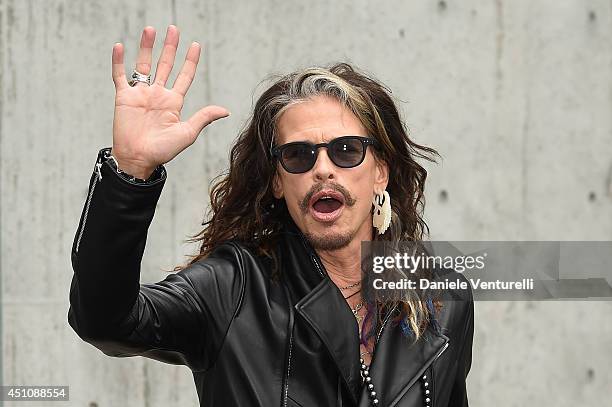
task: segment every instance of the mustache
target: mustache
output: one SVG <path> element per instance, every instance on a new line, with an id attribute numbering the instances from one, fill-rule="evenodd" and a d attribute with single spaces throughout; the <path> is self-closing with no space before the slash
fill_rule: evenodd
<path id="1" fill-rule="evenodd" d="M 313 195 L 320 191 L 324 189 L 330 189 L 338 192 L 342 194 L 344 198 L 344 204 L 350 207 L 355 205 L 356 200 L 345 187 L 337 183 L 331 182 L 324 184 L 321 183 L 314 184 L 308 192 L 300 202 L 298 202 L 300 208 L 305 214 L 308 210 L 309 203 Z"/>

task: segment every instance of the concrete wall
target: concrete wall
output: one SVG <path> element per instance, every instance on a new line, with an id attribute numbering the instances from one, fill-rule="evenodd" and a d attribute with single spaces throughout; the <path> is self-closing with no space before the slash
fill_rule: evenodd
<path id="1" fill-rule="evenodd" d="M 182 64 L 188 42 L 196 40 L 203 44 L 203 56 L 183 111 L 187 116 L 209 102 L 229 107 L 233 116 L 207 128 L 196 143 L 168 165 L 169 176 L 149 236 L 141 281 L 151 282 L 164 278 L 164 270 L 183 262 L 196 246 L 182 244 L 187 235 L 197 232 L 207 204 L 208 183 L 226 164 L 228 148 L 249 113 L 265 76 L 307 65 L 346 60 L 373 74 L 388 85 L 399 100 L 415 141 L 438 148 L 445 160 L 438 166 L 429 165 L 426 214 L 434 240 L 612 240 L 612 2 L 606 0 L 335 1 L 288 2 L 284 1 L 122 1 L 0 0 L 0 171 L 2 383 L 70 385 L 73 406 L 197 406 L 194 384 L 188 369 L 139 358 L 112 359 L 79 340 L 66 322 L 71 271 L 69 252 L 85 198 L 88 181 L 98 148 L 111 145 L 114 86 L 111 79 L 111 51 L 114 41 L 126 44 L 126 69 L 134 62 L 142 27 L 152 25 L 158 29 L 155 62 L 168 24 L 177 24 L 182 34 L 177 60 Z M 476 331 L 469 393 L 472 406 L 579 405 L 608 402 L 612 385 L 612 302 L 563 301 L 555 302 L 480 302 L 476 304 Z"/>

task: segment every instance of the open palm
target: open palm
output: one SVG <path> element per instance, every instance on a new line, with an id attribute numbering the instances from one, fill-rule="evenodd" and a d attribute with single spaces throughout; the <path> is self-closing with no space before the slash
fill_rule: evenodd
<path id="1" fill-rule="evenodd" d="M 200 47 L 198 43 L 192 43 L 187 53 L 184 64 L 171 89 L 165 88 L 166 82 L 173 67 L 179 39 L 178 29 L 172 25 L 168 27 L 161 56 L 158 62 L 153 83 L 149 85 L 143 82 L 138 82 L 133 87 L 128 84 L 123 63 L 124 50 L 122 44 L 118 43 L 113 47 L 113 66 L 112 70 L 116 91 L 113 127 L 113 142 L 112 153 L 118 163 L 121 170 L 140 178 L 147 178 L 159 164 L 167 163 L 189 146 L 194 143 L 202 129 L 215 120 L 228 116 L 229 112 L 223 107 L 210 105 L 201 109 L 185 121 L 181 121 L 180 115 L 185 95 L 193 80 L 200 54 Z M 152 49 L 155 39 L 155 31 L 153 27 L 146 27 L 143 31 L 136 66 L 137 71 L 146 75 L 150 74 L 151 68 Z"/>

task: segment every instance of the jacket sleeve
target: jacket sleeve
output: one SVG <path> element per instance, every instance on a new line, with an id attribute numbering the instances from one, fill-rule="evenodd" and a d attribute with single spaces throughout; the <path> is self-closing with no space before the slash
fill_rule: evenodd
<path id="1" fill-rule="evenodd" d="M 151 284 L 140 284 L 140 268 L 148 230 L 166 178 L 164 167 L 159 178 L 149 183 L 136 183 L 122 177 L 109 164 L 110 147 L 100 150 L 90 181 L 88 193 L 71 250 L 73 274 L 70 290 L 69 324 L 81 338 L 110 356 L 123 357 L 140 355 L 168 363 L 188 365 L 194 371 L 206 370 L 214 361 L 238 305 L 242 290 L 243 274 L 240 251 L 230 242 L 219 245 L 212 254 L 177 273 L 170 274 L 162 281 Z"/>
<path id="2" fill-rule="evenodd" d="M 467 394 L 466 380 L 472 364 L 472 349 L 474 329 L 474 308 L 473 295 L 471 289 L 468 289 L 469 297 L 466 306 L 465 327 L 463 337 L 463 345 L 460 353 L 459 364 L 450 396 L 448 407 L 468 407 L 469 405 Z"/>

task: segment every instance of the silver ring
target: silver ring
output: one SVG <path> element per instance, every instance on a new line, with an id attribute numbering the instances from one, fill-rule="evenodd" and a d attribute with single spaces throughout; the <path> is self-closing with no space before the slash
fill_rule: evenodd
<path id="1" fill-rule="evenodd" d="M 145 83 L 150 86 L 151 76 L 150 74 L 148 75 L 143 74 L 134 69 L 131 78 L 128 82 L 129 85 L 133 87 L 134 86 L 139 82 L 141 82 Z"/>

